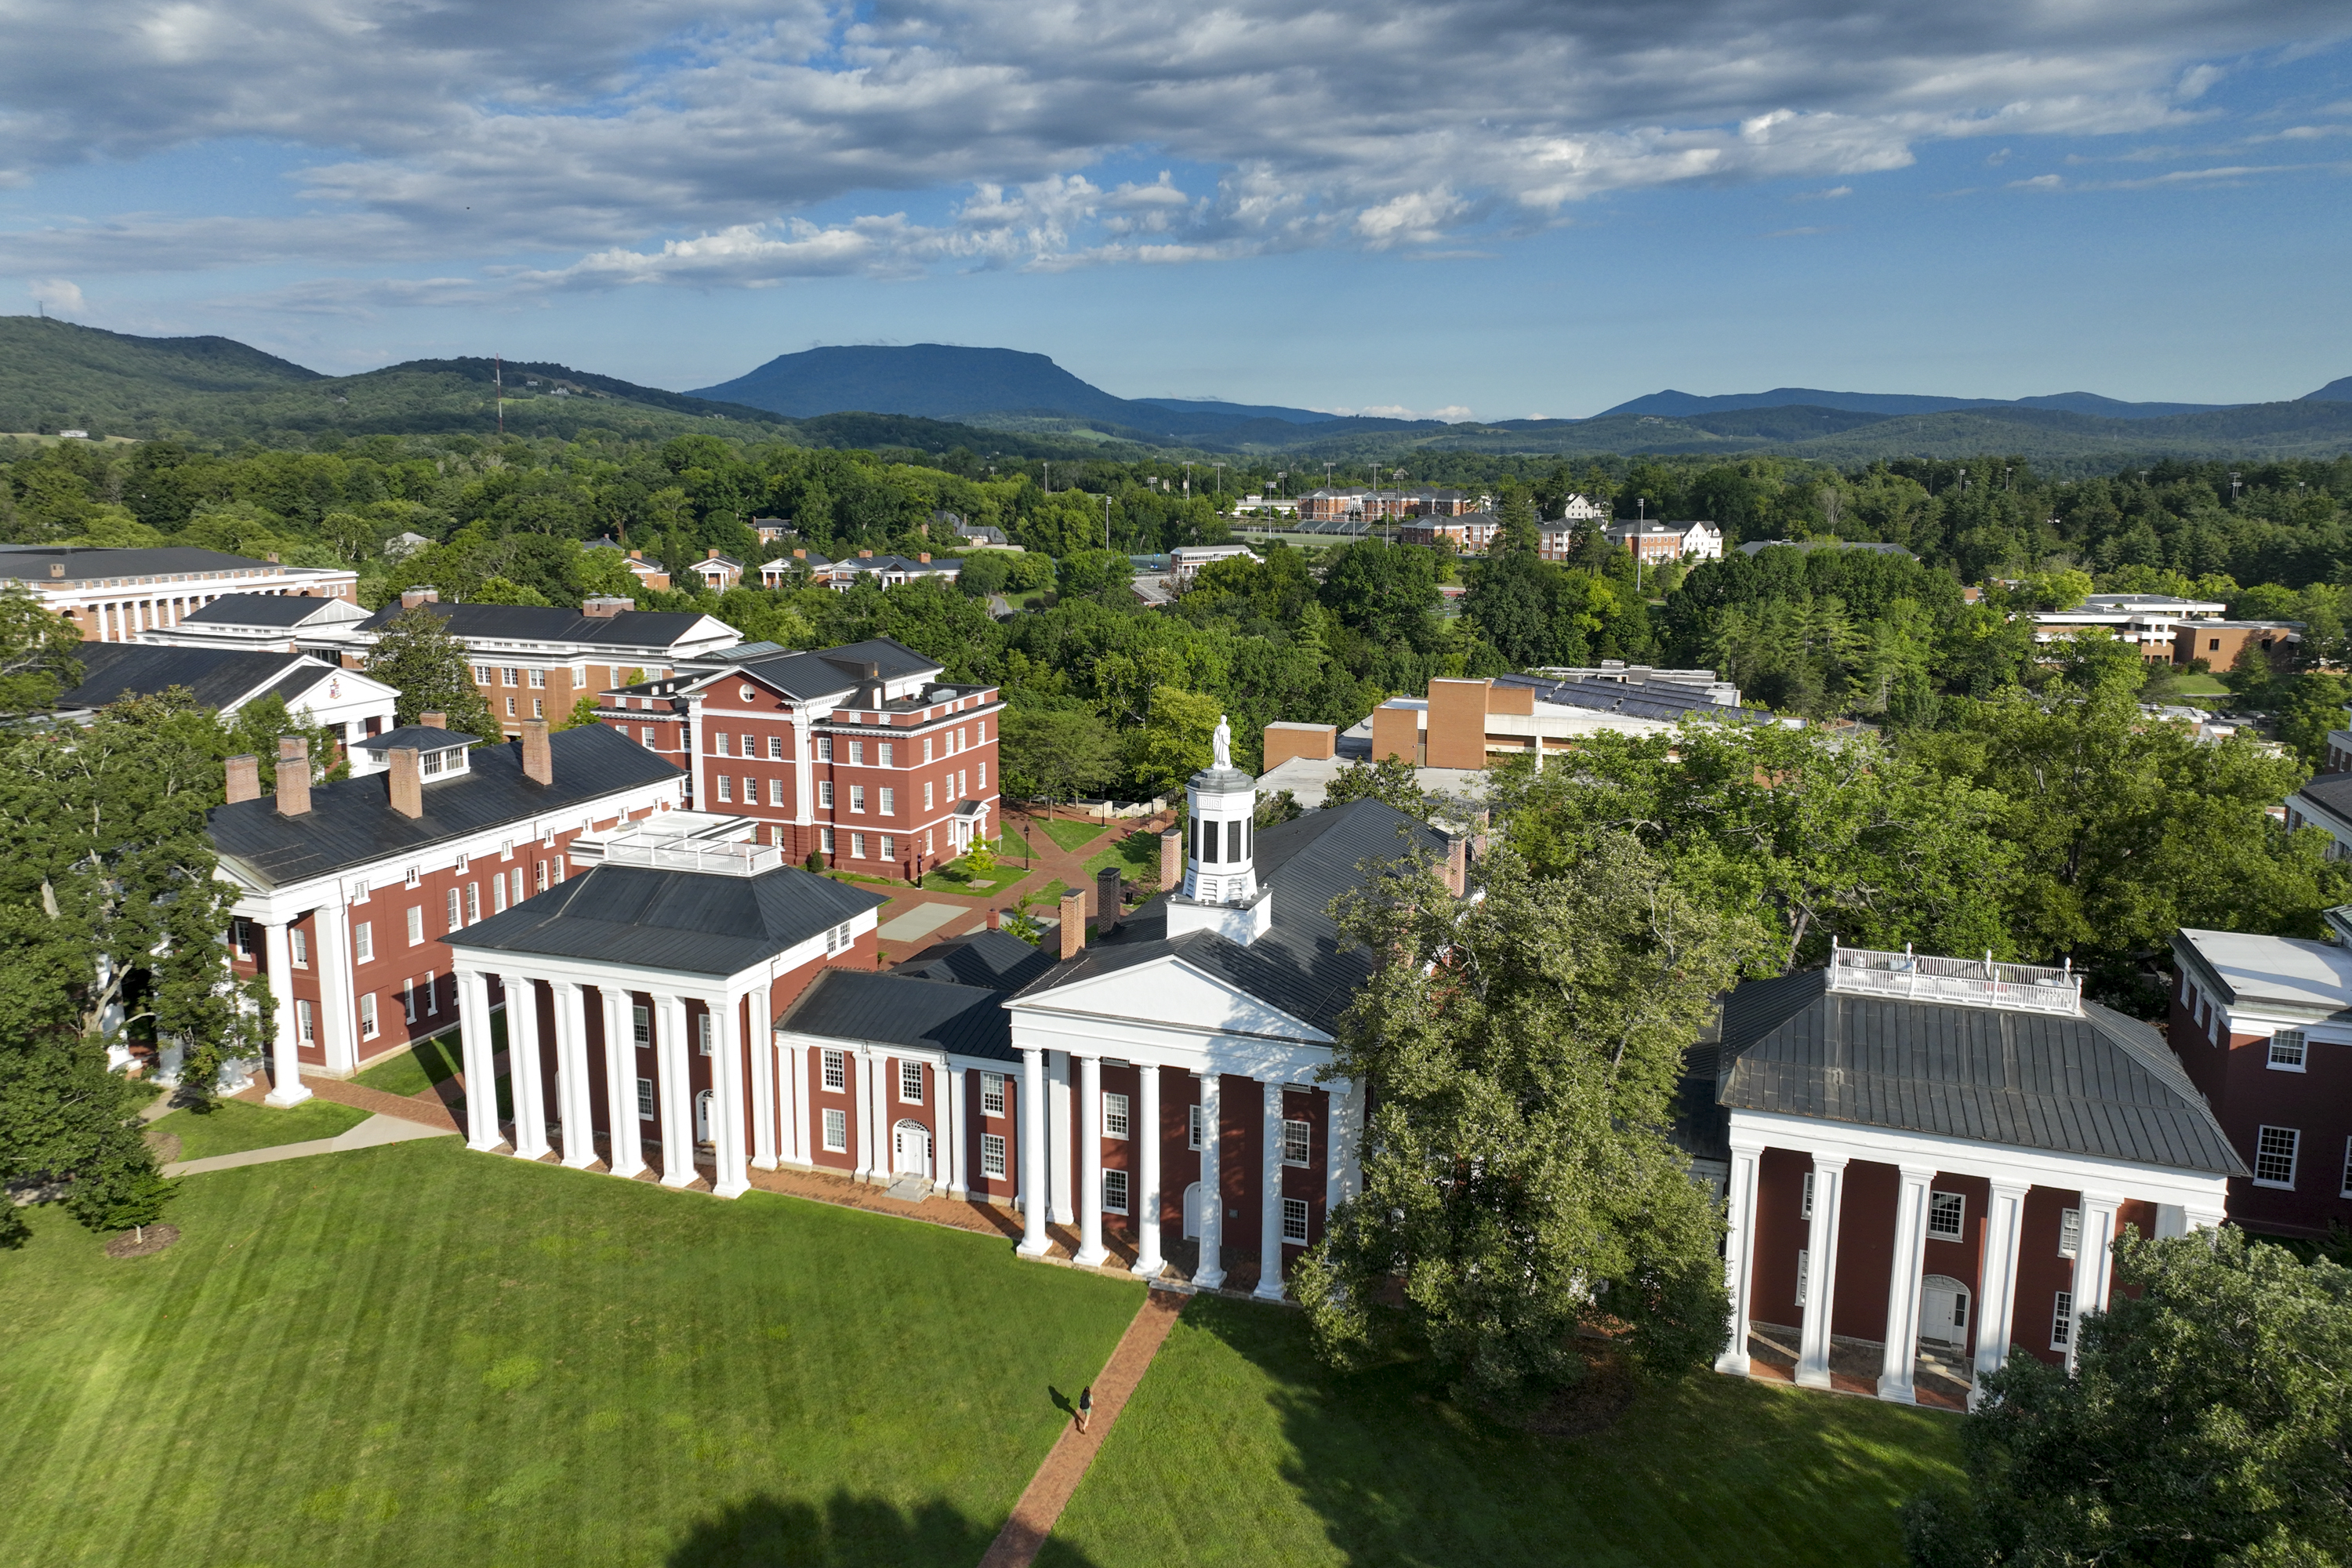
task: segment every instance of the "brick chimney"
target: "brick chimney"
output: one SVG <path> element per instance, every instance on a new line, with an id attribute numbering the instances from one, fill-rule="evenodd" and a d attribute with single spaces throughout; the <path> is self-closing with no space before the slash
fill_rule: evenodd
<path id="1" fill-rule="evenodd" d="M 443 730 L 446 729 L 446 716 L 445 712 L 437 711 L 427 711 L 418 714 L 418 723 L 422 726 Z"/>
<path id="2" fill-rule="evenodd" d="M 807 553 L 805 548 L 796 548 L 792 552 L 793 557 L 796 560 L 805 561 Z"/>
<path id="3" fill-rule="evenodd" d="M 1001 931 L 1003 927 L 1003 910 L 992 909 L 987 912 L 986 928 L 991 931 Z"/>
<path id="4" fill-rule="evenodd" d="M 404 608 L 414 608 L 427 603 L 437 603 L 437 589 L 431 586 L 420 586 L 404 590 L 400 597 Z"/>
<path id="5" fill-rule="evenodd" d="M 1059 927 L 1060 945 L 1059 957 L 1065 961 L 1075 958 L 1082 952 L 1085 942 L 1085 897 L 1082 890 L 1072 890 L 1065 894 L 1060 902 L 1060 921 Z"/>
<path id="6" fill-rule="evenodd" d="M 226 801 L 231 804 L 257 799 L 261 793 L 258 782 L 258 758 L 257 754 L 247 753 L 230 757 L 226 763 Z"/>
<path id="7" fill-rule="evenodd" d="M 633 561 L 640 561 L 644 558 L 642 550 L 633 549 L 628 552 L 628 558 Z"/>
<path id="8" fill-rule="evenodd" d="M 552 784 L 551 752 L 547 721 L 541 720 L 525 721 L 522 726 L 522 766 L 525 776 L 543 786 Z"/>
<path id="9" fill-rule="evenodd" d="M 619 596 L 599 595 L 583 600 L 582 606 L 583 616 L 593 618 L 610 618 L 622 613 L 635 610 L 636 606 L 634 598 Z"/>
<path id="10" fill-rule="evenodd" d="M 1160 882 L 1162 892 L 1174 892 L 1181 886 L 1184 865 L 1184 834 L 1181 828 L 1171 826 L 1160 835 Z"/>
<path id="11" fill-rule="evenodd" d="M 390 804 L 394 812 L 413 819 L 422 816 L 421 776 L 418 750 L 413 747 L 397 747 L 388 751 L 389 766 L 388 780 Z"/>
<path id="12" fill-rule="evenodd" d="M 276 779 L 276 804 L 279 815 L 289 816 L 304 815 L 310 811 L 311 770 L 308 753 L 308 742 L 303 737 L 280 737 Z"/>
<path id="13" fill-rule="evenodd" d="M 1106 936 L 1120 923 L 1122 906 L 1122 879 L 1116 867 L 1107 867 L 1097 873 L 1097 931 Z"/>
<path id="14" fill-rule="evenodd" d="M 927 552 L 920 552 L 917 558 L 919 563 L 929 563 L 931 560 L 931 554 Z"/>
<path id="15" fill-rule="evenodd" d="M 1466 890 L 1466 855 L 1468 841 L 1465 837 L 1452 836 L 1447 840 L 1447 860 L 1444 877 L 1449 890 L 1457 898 L 1464 896 Z"/>
<path id="16" fill-rule="evenodd" d="M 860 559 L 869 559 L 873 557 L 874 552 L 870 549 L 862 549 L 857 552 Z"/>

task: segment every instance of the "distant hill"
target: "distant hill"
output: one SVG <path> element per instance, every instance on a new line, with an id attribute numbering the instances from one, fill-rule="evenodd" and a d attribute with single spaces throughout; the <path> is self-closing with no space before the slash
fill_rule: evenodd
<path id="1" fill-rule="evenodd" d="M 850 345 L 822 347 L 777 357 L 740 377 L 693 392 L 692 396 L 730 401 L 798 419 L 853 411 L 990 424 L 1054 418 L 1088 422 L 1108 434 L 1148 442 L 1232 434 L 1239 427 L 1266 421 L 1288 426 L 1328 422 L 1332 416 L 1304 409 L 1178 398 L 1124 399 L 1068 374 L 1045 355 L 1005 349 L 916 343 L 903 346 Z"/>
<path id="2" fill-rule="evenodd" d="M 2352 402 L 2352 376 L 2340 378 L 2315 391 L 2307 395 L 2300 401 L 2320 401 Z"/>
<path id="3" fill-rule="evenodd" d="M 1678 417 L 1761 408 L 1801 406 L 1892 416 L 1983 408 L 2016 407 L 2069 412 L 2121 419 L 2147 419 L 2212 411 L 2224 405 L 2177 403 L 2131 403 L 2079 391 L 2011 400 L 1963 398 L 1912 395 L 1863 394 L 1783 387 L 1762 393 L 1702 396 L 1669 390 L 1643 396 L 1604 411 L 1598 418 L 1620 414 Z"/>

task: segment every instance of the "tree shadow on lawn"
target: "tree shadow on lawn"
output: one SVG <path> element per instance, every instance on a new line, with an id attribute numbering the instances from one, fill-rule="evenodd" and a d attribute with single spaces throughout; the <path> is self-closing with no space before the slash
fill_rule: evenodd
<path id="1" fill-rule="evenodd" d="M 698 1521 L 667 1558 L 667 1568 L 968 1568 L 981 1561 L 1002 1525 L 974 1521 L 951 1503 L 937 1500 L 907 1510 L 888 1500 L 836 1490 L 821 1504 L 760 1494 L 730 1506 L 716 1517 Z M 1091 1559 L 1066 1559 L 1081 1568 L 1092 1568 Z"/>
<path id="2" fill-rule="evenodd" d="M 1186 1321 L 1215 1336 L 1275 1382 L 1270 1399 L 1296 1459 L 1283 1465 L 1283 1479 L 1323 1521 L 1329 1541 L 1355 1563 L 1410 1563 L 1444 1568 L 1576 1561 L 1664 1563 L 1711 1558 L 1759 1563 L 1901 1561 L 1899 1505 L 1926 1485 L 1958 1479 L 1956 1416 L 1700 1373 L 1673 1386 L 1644 1389 L 1607 1429 L 1574 1438 L 1545 1436 L 1507 1426 L 1451 1399 L 1444 1370 L 1420 1355 L 1343 1374 L 1317 1358 L 1302 1314 L 1203 1296 L 1189 1304 Z"/>

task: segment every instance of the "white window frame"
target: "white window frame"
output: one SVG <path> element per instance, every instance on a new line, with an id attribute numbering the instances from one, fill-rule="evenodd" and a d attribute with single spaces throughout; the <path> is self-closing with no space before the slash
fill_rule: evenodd
<path id="1" fill-rule="evenodd" d="M 785 782 L 780 775 L 769 779 L 769 805 L 773 808 L 785 808 L 788 805 Z"/>
<path id="2" fill-rule="evenodd" d="M 422 905 L 409 907 L 407 913 L 407 928 L 408 946 L 421 945 L 425 942 Z"/>
<path id="3" fill-rule="evenodd" d="M 1282 1201 L 1282 1242 L 1286 1245 L 1307 1245 L 1311 1209 L 1308 1200 L 1285 1197 Z"/>
<path id="4" fill-rule="evenodd" d="M 903 1059 L 898 1062 L 898 1095 L 900 1103 L 918 1105 L 925 1104 L 924 1064 L 919 1061 Z"/>
<path id="5" fill-rule="evenodd" d="M 2347 1142 L 2343 1180 L 2340 1195 L 2352 1198 L 2352 1138 L 2347 1138 Z"/>
<path id="6" fill-rule="evenodd" d="M 767 738 L 768 743 L 767 756 L 770 761 L 784 761 L 783 741 L 782 735 L 772 734 Z"/>
<path id="7" fill-rule="evenodd" d="M 2307 1070 L 2309 1044 L 2306 1033 L 2300 1029 L 2279 1029 L 2271 1036 L 2266 1051 L 2266 1066 L 2269 1069 L 2301 1073 Z"/>
<path id="8" fill-rule="evenodd" d="M 1131 1135 L 1130 1099 L 1126 1093 L 1107 1091 L 1102 1094 L 1102 1129 L 1104 1138 L 1129 1141 Z"/>
<path id="9" fill-rule="evenodd" d="M 373 992 L 361 993 L 358 1001 L 358 1011 L 362 1039 L 376 1038 L 380 1033 L 377 999 Z"/>
<path id="10" fill-rule="evenodd" d="M 834 760 L 833 738 L 829 735 L 821 735 L 816 738 L 816 761 L 830 763 Z"/>
<path id="11" fill-rule="evenodd" d="M 866 810 L 866 786 L 862 784 L 852 784 L 849 788 L 850 802 L 848 809 L 852 814 L 864 814 Z"/>
<path id="12" fill-rule="evenodd" d="M 416 1002 L 416 988 L 415 978 L 404 977 L 401 994 L 405 1022 L 413 1026 L 419 1020 Z"/>
<path id="13" fill-rule="evenodd" d="M 290 962 L 295 968 L 307 968 L 309 963 L 308 955 L 308 933 L 299 927 L 289 927 Z"/>
<path id="14" fill-rule="evenodd" d="M 651 1022 L 651 1010 L 649 1006 L 632 1003 L 631 1007 L 633 1045 L 637 1047 L 650 1047 L 653 1043 Z"/>
<path id="15" fill-rule="evenodd" d="M 706 1057 L 714 1055 L 714 1033 L 712 1015 L 707 1008 L 697 1016 L 697 1031 L 698 1054 Z"/>
<path id="16" fill-rule="evenodd" d="M 1007 1174 L 1007 1142 L 1003 1135 L 996 1133 L 982 1133 L 981 1141 L 981 1165 L 983 1176 L 1003 1180 Z"/>
<path id="17" fill-rule="evenodd" d="M 298 1038 L 301 1045 L 312 1045 L 316 1044 L 314 1005 L 308 999 L 296 998 L 295 1004 L 298 1027 Z"/>
<path id="18" fill-rule="evenodd" d="M 454 885 L 446 890 L 446 929 L 453 932 L 464 929 L 461 889 Z"/>
<path id="19" fill-rule="evenodd" d="M 877 794 L 877 809 L 879 815 L 895 815 L 895 788 L 891 786 L 879 786 Z"/>
<path id="20" fill-rule="evenodd" d="M 862 833 L 852 833 L 850 858 L 861 860 L 866 859 L 866 835 Z"/>
<path id="21" fill-rule="evenodd" d="M 1807 1305 L 1810 1263 L 1810 1248 L 1799 1248 L 1797 1256 L 1795 1305 L 1801 1308 Z"/>
<path id="22" fill-rule="evenodd" d="M 425 984 L 426 1001 L 426 1014 L 431 1016 L 438 1014 L 437 997 L 437 982 L 435 971 L 429 969 L 425 972 Z"/>
<path id="23" fill-rule="evenodd" d="M 2078 1258 L 2081 1247 L 2082 1215 L 2079 1208 L 2068 1208 L 2062 1211 L 2057 1256 L 2071 1259 Z"/>
<path id="24" fill-rule="evenodd" d="M 848 1148 L 847 1134 L 847 1112 L 844 1108 L 831 1107 L 824 1109 L 823 1114 L 823 1147 L 827 1152 L 846 1152 Z"/>
<path id="25" fill-rule="evenodd" d="M 655 1081 L 651 1079 L 638 1076 L 635 1079 L 636 1090 L 637 1112 L 639 1120 L 648 1121 L 656 1120 L 655 1096 Z"/>
<path id="26" fill-rule="evenodd" d="M 1105 1169 L 1102 1173 L 1102 1208 L 1105 1213 L 1124 1215 L 1129 1212 L 1129 1173 L 1121 1169 Z"/>
<path id="27" fill-rule="evenodd" d="M 373 940 L 372 921 L 356 922 L 353 930 L 355 963 L 364 963 L 373 961 L 374 953 Z"/>
<path id="28" fill-rule="evenodd" d="M 2054 1293 L 2050 1347 L 2053 1351 L 2064 1351 L 2070 1349 L 2074 1317 L 2072 1290 L 2061 1289 Z"/>
<path id="29" fill-rule="evenodd" d="M 823 808 L 829 810 L 835 806 L 835 791 L 833 780 L 823 780 L 818 783 L 819 805 Z"/>
<path id="30" fill-rule="evenodd" d="M 1202 1149 L 1204 1139 L 1204 1122 L 1203 1107 L 1197 1102 L 1189 1106 L 1188 1129 L 1188 1148 L 1195 1152 Z"/>
<path id="31" fill-rule="evenodd" d="M 1816 1185 L 1816 1173 L 1809 1169 L 1802 1176 L 1800 1218 L 1809 1222 L 1812 1219 Z"/>
<path id="32" fill-rule="evenodd" d="M 895 840 L 892 836 L 884 835 L 880 837 L 878 847 L 878 858 L 887 861 L 895 859 Z"/>
<path id="33" fill-rule="evenodd" d="M 2257 1129 L 2252 1166 L 2254 1185 L 2279 1190 L 2294 1191 L 2300 1150 L 2300 1129 L 2261 1124 Z M 2285 1176 L 2284 1180 L 2263 1175 L 2264 1162 L 2277 1158 L 2277 1150 L 2267 1146 L 2282 1139 L 2284 1143 Z"/>
<path id="34" fill-rule="evenodd" d="M 822 1086 L 826 1091 L 847 1092 L 847 1052 L 827 1049 L 821 1052 L 820 1070 Z"/>
<path id="35" fill-rule="evenodd" d="M 545 669 L 533 668 L 528 671 L 528 684 L 531 689 L 545 689 L 547 685 L 546 673 Z"/>
<path id="36" fill-rule="evenodd" d="M 1310 1121 L 1286 1118 L 1282 1121 L 1283 1164 L 1289 1167 L 1307 1168 L 1311 1162 L 1312 1129 Z"/>
<path id="37" fill-rule="evenodd" d="M 731 775 L 719 773 L 715 775 L 717 800 L 721 803 L 733 803 L 733 781 Z"/>
<path id="38" fill-rule="evenodd" d="M 987 1116 L 1001 1117 L 1006 1114 L 1006 1081 L 1004 1074 L 983 1071 L 981 1075 L 981 1098 L 982 1112 Z M 2352 1143 L 2347 1143 L 2347 1150 L 2352 1152 Z"/>
<path id="39" fill-rule="evenodd" d="M 1927 1218 L 1927 1235 L 1932 1240 L 1959 1241 L 1964 1238 L 1966 1208 L 1964 1193 L 1931 1192 Z"/>

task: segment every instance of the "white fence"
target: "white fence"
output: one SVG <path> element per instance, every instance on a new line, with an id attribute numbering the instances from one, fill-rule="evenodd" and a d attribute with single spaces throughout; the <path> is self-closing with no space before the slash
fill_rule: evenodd
<path id="1" fill-rule="evenodd" d="M 2006 1008 L 2080 1016 L 2082 977 L 2064 968 L 1972 960 L 1838 947 L 1832 951 L 1827 986 L 1832 991 L 1901 999 Z"/>

